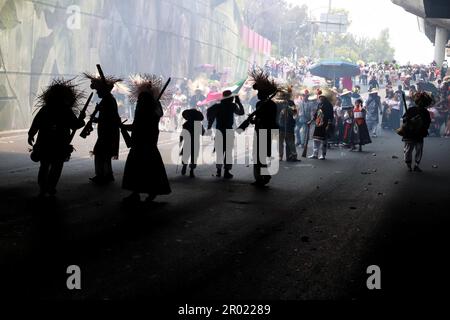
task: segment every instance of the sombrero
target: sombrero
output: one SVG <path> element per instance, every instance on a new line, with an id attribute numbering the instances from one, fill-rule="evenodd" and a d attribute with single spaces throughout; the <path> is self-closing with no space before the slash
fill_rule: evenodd
<path id="1" fill-rule="evenodd" d="M 344 89 L 342 93 L 342 94 L 339 95 L 341 96 L 345 96 L 343 95 L 351 94 L 351 91 L 347 90 L 349 89 Z"/>
<path id="2" fill-rule="evenodd" d="M 203 121 L 204 119 L 204 118 L 203 114 L 199 111 L 195 109 L 189 109 L 184 111 L 183 110 L 182 116 L 185 120 L 192 121 Z"/>
<path id="3" fill-rule="evenodd" d="M 332 91 L 328 89 L 323 89 L 321 95 L 320 93 L 319 97 L 325 97 L 330 103 L 334 104 L 336 101 L 336 94 Z"/>

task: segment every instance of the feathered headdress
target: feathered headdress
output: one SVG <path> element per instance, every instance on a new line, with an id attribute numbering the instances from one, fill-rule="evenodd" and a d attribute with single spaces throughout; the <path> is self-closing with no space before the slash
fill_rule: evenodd
<path id="1" fill-rule="evenodd" d="M 276 83 L 273 79 L 270 79 L 270 75 L 261 68 L 257 67 L 249 72 L 250 81 L 253 82 L 253 89 L 265 94 L 270 95 L 274 93 L 278 90 L 278 87 Z"/>
<path id="2" fill-rule="evenodd" d="M 91 89 L 97 90 L 100 89 L 106 89 L 110 91 L 114 88 L 114 85 L 118 82 L 124 81 L 122 79 L 114 77 L 115 76 L 105 76 L 106 84 L 100 76 L 95 75 L 86 72 L 82 74 L 85 78 L 90 80 L 91 82 L 91 86 L 90 84 Z"/>
<path id="3" fill-rule="evenodd" d="M 145 92 L 149 93 L 156 99 L 158 98 L 163 88 L 164 84 L 162 77 L 152 74 L 138 74 L 130 77 L 130 94 L 129 99 L 131 103 L 136 103 L 141 93 Z M 163 104 L 170 102 L 172 94 L 170 90 L 166 90 L 162 97 L 161 96 L 160 102 Z"/>
<path id="4" fill-rule="evenodd" d="M 59 78 L 52 80 L 51 84 L 43 90 L 43 91 L 37 98 L 36 108 L 43 107 L 47 105 L 54 105 L 52 106 L 62 105 L 72 109 L 78 110 L 78 108 L 81 99 L 85 97 L 81 90 L 78 89 L 78 85 L 74 83 L 74 79 L 68 80 L 63 79 L 65 78 Z"/>
<path id="5" fill-rule="evenodd" d="M 432 95 L 427 92 L 423 91 L 418 91 L 420 92 L 415 93 L 413 97 L 414 101 L 416 104 L 416 105 L 427 108 L 431 106 L 434 102 Z"/>
<path id="6" fill-rule="evenodd" d="M 320 97 L 325 97 L 330 103 L 334 105 L 337 101 L 337 96 L 335 92 L 327 88 L 323 88 L 325 89 L 322 89 L 320 94 L 317 95 Z"/>

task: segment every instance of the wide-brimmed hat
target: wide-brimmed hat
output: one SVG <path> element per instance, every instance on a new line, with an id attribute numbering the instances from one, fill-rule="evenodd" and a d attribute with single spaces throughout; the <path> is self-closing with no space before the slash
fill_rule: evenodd
<path id="1" fill-rule="evenodd" d="M 318 97 L 315 93 L 314 95 L 311 95 L 307 98 L 311 101 L 319 99 L 318 98 Z"/>
<path id="2" fill-rule="evenodd" d="M 340 96 L 344 96 L 352 93 L 350 92 L 352 91 L 347 90 L 349 89 L 344 89 L 342 93 L 341 92 Z"/>
<path id="3" fill-rule="evenodd" d="M 91 81 L 91 83 L 90 88 L 94 90 L 105 90 L 112 91 L 112 90 L 117 82 L 119 82 L 123 81 L 122 79 L 114 77 L 115 76 L 107 76 L 103 79 L 99 76 L 89 73 L 86 72 L 82 75 L 87 79 Z"/>
<path id="4" fill-rule="evenodd" d="M 379 92 L 380 91 L 376 88 L 372 88 L 369 92 L 369 94 L 374 94 Z"/>
<path id="5" fill-rule="evenodd" d="M 330 103 L 334 104 L 336 101 L 336 93 L 329 89 L 325 88 L 326 89 L 322 89 L 322 93 L 318 95 L 320 96 L 318 97 L 325 97 Z"/>
<path id="6" fill-rule="evenodd" d="M 184 111 L 183 110 L 182 116 L 185 120 L 190 121 L 203 121 L 204 119 L 204 118 L 203 114 L 199 111 L 195 109 L 189 109 Z"/>

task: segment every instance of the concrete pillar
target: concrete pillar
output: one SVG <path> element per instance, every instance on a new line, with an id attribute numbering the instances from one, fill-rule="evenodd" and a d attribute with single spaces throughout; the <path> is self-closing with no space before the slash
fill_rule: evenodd
<path id="1" fill-rule="evenodd" d="M 442 66 L 442 64 L 445 59 L 445 54 L 447 42 L 448 42 L 449 34 L 448 30 L 440 27 L 436 27 L 435 46 L 435 57 L 434 59 L 439 66 Z"/>

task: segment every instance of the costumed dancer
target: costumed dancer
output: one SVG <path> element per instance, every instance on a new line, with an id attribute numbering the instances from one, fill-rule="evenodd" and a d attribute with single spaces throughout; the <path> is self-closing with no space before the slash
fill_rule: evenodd
<path id="1" fill-rule="evenodd" d="M 82 113 L 79 118 L 75 115 L 80 101 L 83 96 L 72 81 L 61 79 L 55 79 L 43 92 L 38 98 L 37 108 L 40 108 L 32 123 L 31 127 L 28 133 L 28 142 L 33 148 L 31 156 L 33 161 L 40 162 L 40 166 L 38 176 L 38 182 L 40 189 L 39 196 L 52 195 L 56 195 L 56 186 L 61 176 L 64 163 L 69 158 L 73 150 L 71 144 L 71 130 L 75 130 L 84 126 L 84 116 Z M 37 133 L 38 135 L 35 145 L 34 138 Z"/>
<path id="2" fill-rule="evenodd" d="M 108 77 L 104 78 L 85 73 L 85 77 L 91 81 L 91 89 L 96 90 L 98 96 L 101 100 L 97 107 L 98 117 L 90 120 L 97 124 L 97 140 L 93 151 L 95 166 L 95 177 L 89 179 L 99 185 L 110 183 L 114 180 L 112 165 L 112 159 L 118 160 L 119 153 L 121 120 L 118 111 L 118 106 L 116 100 L 111 92 L 115 84 L 123 80 L 112 77 Z"/>
<path id="3" fill-rule="evenodd" d="M 258 187 L 262 187 L 268 184 L 271 179 L 271 175 L 264 174 L 263 169 L 267 169 L 267 159 L 272 156 L 272 130 L 278 129 L 277 120 L 277 105 L 269 98 L 276 93 L 278 89 L 277 85 L 273 79 L 270 79 L 269 74 L 258 68 L 256 68 L 249 73 L 250 80 L 253 84 L 253 89 L 257 91 L 258 102 L 256 106 L 256 110 L 253 118 L 249 121 L 255 125 L 255 132 L 253 146 L 254 175 L 255 179 L 254 185 Z M 260 150 L 260 146 L 264 146 L 264 150 Z"/>
<path id="4" fill-rule="evenodd" d="M 422 171 L 419 166 L 422 159 L 423 154 L 424 138 L 428 136 L 428 130 L 431 123 L 431 119 L 429 111 L 426 109 L 434 102 L 431 96 L 425 92 L 417 92 L 413 97 L 415 103 L 414 107 L 409 108 L 403 117 L 404 126 L 400 130 L 402 131 L 403 139 L 405 143 L 404 150 L 404 159 L 409 171 L 421 172 Z M 413 170 L 412 166 L 412 155 L 415 148 L 415 165 Z"/>
<path id="5" fill-rule="evenodd" d="M 298 104 L 298 112 L 296 120 L 296 130 L 295 128 L 296 136 L 296 146 L 300 146 L 303 147 L 306 140 L 307 123 L 311 120 L 311 113 L 309 107 L 310 103 L 309 99 L 310 95 L 309 91 L 306 89 L 302 91 L 301 98 Z"/>
<path id="6" fill-rule="evenodd" d="M 181 173 L 183 176 L 186 175 L 188 164 L 190 168 L 190 177 L 193 178 L 195 177 L 194 171 L 197 166 L 197 162 L 199 154 L 200 146 L 200 138 L 205 134 L 205 130 L 202 124 L 204 118 L 203 114 L 199 111 L 195 109 L 188 109 L 183 112 L 182 116 L 186 121 L 183 125 L 183 130 L 180 136 L 180 144 L 183 144 L 182 150 L 180 155 L 182 156 L 182 168 Z"/>
<path id="7" fill-rule="evenodd" d="M 295 162 L 300 160 L 297 157 L 297 152 L 295 142 L 295 131 L 297 111 L 295 107 L 295 103 L 291 99 L 292 93 L 292 89 L 290 86 L 287 90 L 279 92 L 280 100 L 277 100 L 277 105 L 280 110 L 278 121 L 279 129 L 279 153 L 280 161 L 283 161 L 284 151 L 286 147 L 286 160 L 289 162 Z"/>
<path id="8" fill-rule="evenodd" d="M 383 115 L 381 100 L 378 94 L 378 89 L 374 88 L 369 91 L 369 97 L 365 103 L 365 108 L 367 111 L 367 117 L 366 119 L 368 128 L 373 137 L 377 137 L 377 131 L 379 123 L 379 116 Z"/>
<path id="9" fill-rule="evenodd" d="M 147 201 L 152 201 L 159 195 L 166 195 L 171 193 L 171 190 L 162 158 L 157 146 L 159 137 L 159 122 L 163 114 L 162 106 L 158 98 L 162 90 L 163 84 L 162 79 L 154 75 L 144 74 L 137 78 L 135 78 L 131 84 L 130 102 L 136 103 L 136 110 L 134 123 L 130 125 L 123 125 L 131 134 L 132 145 L 126 162 L 125 167 L 122 185 L 123 189 L 129 190 L 133 193 L 125 199 L 127 201 L 136 202 L 140 201 L 140 192 L 148 195 Z M 170 100 L 170 95 L 161 97 Z"/>
<path id="10" fill-rule="evenodd" d="M 366 111 L 363 107 L 363 99 L 359 99 L 355 101 L 355 107 L 353 110 L 353 114 L 354 122 L 353 129 L 352 150 L 356 150 L 356 145 L 360 145 L 358 151 L 362 153 L 362 146 L 368 144 L 372 143 L 365 119 L 366 117 Z"/>
<path id="11" fill-rule="evenodd" d="M 328 89 L 324 89 L 319 95 L 319 102 L 318 108 L 314 116 L 315 125 L 315 129 L 313 135 L 313 140 L 314 145 L 313 154 L 308 158 L 312 159 L 316 159 L 325 160 L 327 152 L 328 144 L 328 139 L 333 126 L 334 117 L 333 110 L 333 104 L 335 101 L 335 94 Z M 319 158 L 319 149 L 323 152 Z"/>
<path id="12" fill-rule="evenodd" d="M 352 110 L 353 108 L 352 92 L 346 89 L 345 88 L 340 96 L 342 103 L 341 102 L 342 110 L 344 115 L 347 110 Z M 343 121 L 340 133 L 340 142 L 344 138 L 343 135 Z"/>
<path id="13" fill-rule="evenodd" d="M 215 121 L 216 123 L 215 150 L 217 156 L 216 167 L 217 171 L 216 176 L 221 178 L 223 166 L 225 170 L 224 177 L 226 179 L 232 179 L 233 175 L 231 174 L 232 164 L 232 152 L 234 144 L 234 139 L 235 139 L 233 127 L 234 127 L 235 115 L 239 115 L 240 116 L 245 114 L 244 108 L 238 96 L 234 97 L 233 98 L 231 90 L 227 90 L 223 92 L 223 100 L 219 103 L 212 106 L 207 110 L 208 126 L 208 132 L 212 127 Z"/>
<path id="14" fill-rule="evenodd" d="M 353 110 L 352 108 L 348 108 L 344 110 L 343 123 L 343 127 L 342 146 L 345 147 L 353 147 L 353 129 L 354 121 Z"/>

